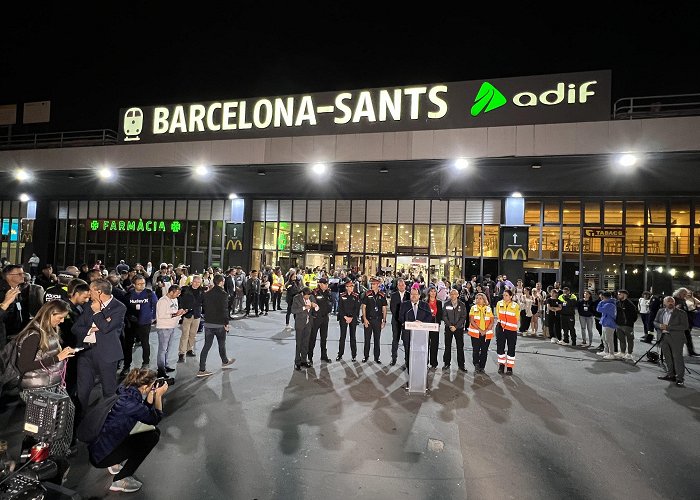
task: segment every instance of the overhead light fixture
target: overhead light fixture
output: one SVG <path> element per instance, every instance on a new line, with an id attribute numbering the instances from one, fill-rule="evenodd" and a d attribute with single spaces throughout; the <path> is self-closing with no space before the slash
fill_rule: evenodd
<path id="1" fill-rule="evenodd" d="M 540 169 L 541 167 L 541 165 L 539 164 L 534 164 L 530 167 L 533 169 Z"/>
<path id="2" fill-rule="evenodd" d="M 618 159 L 618 164 L 621 166 L 625 167 L 629 167 L 634 166 L 637 162 L 637 158 L 634 154 L 626 153 L 621 155 Z"/>
<path id="3" fill-rule="evenodd" d="M 695 274 L 694 271 L 690 270 L 692 271 L 688 271 L 686 274 L 689 278 L 693 279 Z"/>
<path id="4" fill-rule="evenodd" d="M 657 272 L 662 273 L 663 271 L 663 266 L 658 266 L 656 269 Z"/>
<path id="5" fill-rule="evenodd" d="M 163 176 L 163 174 L 159 172 L 154 173 L 154 175 L 156 178 L 162 178 Z"/>
<path id="6" fill-rule="evenodd" d="M 25 193 L 23 193 L 19 195 L 19 200 L 22 202 L 29 202 L 31 199 L 29 195 Z"/>
<path id="7" fill-rule="evenodd" d="M 315 174 L 320 175 L 322 175 L 326 173 L 327 169 L 327 167 L 325 163 L 316 163 L 312 165 L 312 170 Z"/>
<path id="8" fill-rule="evenodd" d="M 19 168 L 15 170 L 14 175 L 15 179 L 21 182 L 27 181 L 31 179 L 32 177 L 31 173 L 23 168 Z"/>
<path id="9" fill-rule="evenodd" d="M 458 170 L 462 170 L 466 169 L 469 165 L 469 160 L 465 158 L 459 158 L 454 161 L 454 167 L 458 169 Z"/>
<path id="10" fill-rule="evenodd" d="M 238 198 L 237 194 L 233 193 L 231 193 L 230 195 L 229 193 L 228 199 L 231 200 L 236 199 Z"/>
<path id="11" fill-rule="evenodd" d="M 100 178 L 104 180 L 106 180 L 110 179 L 114 177 L 114 173 L 111 168 L 105 167 L 101 167 L 103 168 L 98 169 L 97 173 Z"/>
<path id="12" fill-rule="evenodd" d="M 383 167 L 381 168 L 380 168 L 379 172 L 382 173 L 388 173 L 389 171 L 387 167 Z"/>
<path id="13" fill-rule="evenodd" d="M 676 269 L 675 268 L 671 268 L 669 271 L 669 273 L 671 276 L 675 276 L 676 272 Z"/>
<path id="14" fill-rule="evenodd" d="M 200 165 L 196 167 L 194 171 L 196 175 L 200 177 L 204 177 L 208 175 L 210 171 L 208 167 L 204 165 Z"/>
<path id="15" fill-rule="evenodd" d="M 261 176 L 265 176 L 266 174 L 265 170 L 258 170 L 257 173 L 257 175 Z"/>
<path id="16" fill-rule="evenodd" d="M 512 198 L 522 198 L 522 194 L 519 192 L 513 192 L 511 195 Z"/>

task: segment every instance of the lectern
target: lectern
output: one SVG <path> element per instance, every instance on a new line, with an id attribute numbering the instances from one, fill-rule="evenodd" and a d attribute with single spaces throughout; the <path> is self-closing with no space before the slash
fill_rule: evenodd
<path id="1" fill-rule="evenodd" d="M 427 389 L 428 339 L 428 335 L 429 331 L 439 331 L 439 324 L 418 322 L 405 322 L 405 329 L 410 331 L 410 339 L 409 376 L 408 393 L 416 393 L 425 394 Z"/>

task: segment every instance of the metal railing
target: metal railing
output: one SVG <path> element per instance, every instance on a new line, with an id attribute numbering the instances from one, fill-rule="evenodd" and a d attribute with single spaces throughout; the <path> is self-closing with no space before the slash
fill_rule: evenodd
<path id="1" fill-rule="evenodd" d="M 104 129 L 102 130 L 94 130 L 62 132 L 27 134 L 5 135 L 0 137 L 0 149 L 8 150 L 21 149 L 56 148 L 89 146 L 112 145 L 117 144 L 117 132 L 110 130 Z"/>
<path id="2" fill-rule="evenodd" d="M 669 95 L 621 98 L 614 102 L 613 119 L 626 119 L 680 116 L 689 116 L 700 115 L 700 94 L 682 94 L 678 95 Z"/>

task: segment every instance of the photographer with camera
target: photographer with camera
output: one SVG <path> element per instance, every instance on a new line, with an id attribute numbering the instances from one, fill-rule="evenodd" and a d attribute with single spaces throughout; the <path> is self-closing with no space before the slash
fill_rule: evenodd
<path id="1" fill-rule="evenodd" d="M 132 369 L 117 390 L 118 397 L 109 412 L 96 439 L 88 445 L 90 463 L 97 468 L 107 468 L 114 476 L 112 484 L 109 489 L 113 491 L 134 492 L 141 488 L 142 483 L 134 478 L 133 474 L 159 441 L 160 431 L 156 426 L 163 416 L 163 406 L 162 397 L 168 389 L 168 384 L 165 380 L 157 378 L 156 372 L 148 369 Z M 147 425 L 139 427 L 139 422 Z"/>

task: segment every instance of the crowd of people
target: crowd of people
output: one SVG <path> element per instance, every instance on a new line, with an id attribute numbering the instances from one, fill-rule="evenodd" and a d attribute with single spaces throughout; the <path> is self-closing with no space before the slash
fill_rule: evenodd
<path id="1" fill-rule="evenodd" d="M 519 278 L 514 284 L 504 275 L 451 280 L 399 272 L 368 276 L 355 269 L 330 272 L 320 269 L 266 267 L 246 273 L 241 267 L 205 270 L 202 274 L 191 273 L 186 266 L 126 264 L 123 260 L 112 270 L 102 264 L 70 266 L 56 274 L 49 263 L 27 273 L 22 265 L 6 264 L 0 284 L 0 348 L 10 341 L 17 342 L 22 398 L 39 389 L 66 393 L 76 406 L 75 430 L 90 409 L 97 379 L 102 399 L 119 396 L 99 438 L 90 445 L 92 464 L 114 473 L 113 491 L 137 491 L 141 485 L 132 474 L 159 440 L 157 428 L 135 439 L 128 431 L 138 421 L 155 425 L 162 416 L 162 399 L 175 368 L 168 364 L 180 329 L 177 363 L 186 363 L 189 357 L 198 363 L 197 377 L 208 377 L 207 357 L 216 337 L 222 369 L 230 368 L 235 360 L 227 355 L 226 338 L 230 320 L 256 317 L 283 310 L 286 328 L 295 332 L 294 370 L 311 367 L 318 342 L 321 362 L 332 363 L 327 346 L 330 319 L 338 320 L 340 333 L 336 361 L 343 360 L 348 335 L 352 362 L 358 361 L 357 328 L 361 323 L 364 331 L 363 362 L 382 363 L 381 332 L 391 324 L 390 367 L 397 364 L 399 345 L 404 345 L 404 369 L 410 370 L 411 333 L 406 324 L 416 321 L 438 325 L 428 333 L 428 369 L 437 370 L 441 331 L 443 342 L 442 370 L 451 370 L 453 343 L 456 349 L 457 368 L 466 373 L 465 334 L 471 342 L 474 373 L 485 373 L 490 342 L 495 336 L 498 373 L 513 375 L 518 337 L 535 337 L 562 346 L 597 350 L 601 360 L 633 361 L 634 325 L 641 320 L 643 335 L 638 341 L 660 343 L 666 374 L 659 378 L 684 386 L 683 346 L 691 357 L 696 355 L 690 334 L 700 300 L 686 287 L 665 298 L 646 291 L 635 305 L 625 289 L 615 292 L 585 290 L 580 298 L 568 287 L 556 283 L 543 289 L 540 282 L 528 287 Z M 151 369 L 150 335 L 154 330 L 158 337 L 155 370 Z M 133 368 L 133 351 L 140 345 L 142 352 L 141 365 Z M 196 334 L 205 333 L 200 354 L 195 351 Z"/>

